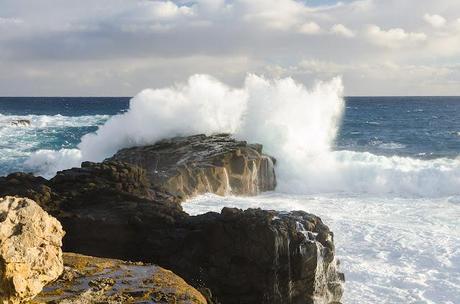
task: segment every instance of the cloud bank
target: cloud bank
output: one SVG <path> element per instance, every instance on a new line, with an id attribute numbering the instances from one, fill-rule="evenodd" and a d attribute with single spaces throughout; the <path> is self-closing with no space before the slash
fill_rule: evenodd
<path id="1" fill-rule="evenodd" d="M 455 0 L 415 0 L 399 1 L 355 0 L 341 1 L 319 0 L 302 1 L 297 0 L 82 0 L 73 2 L 52 0 L 33 1 L 21 0 L 4 0 L 0 7 L 0 95 L 118 95 L 131 96 L 145 87 L 158 86 L 183 81 L 195 73 L 210 73 L 231 84 L 240 85 L 248 72 L 277 77 L 293 76 L 299 81 L 308 82 L 331 75 L 339 65 L 348 95 L 460 95 L 460 2 Z M 317 75 L 303 65 L 304 61 L 328 62 Z M 378 73 L 370 67 L 384 67 Z M 384 79 L 379 73 L 390 75 Z"/>

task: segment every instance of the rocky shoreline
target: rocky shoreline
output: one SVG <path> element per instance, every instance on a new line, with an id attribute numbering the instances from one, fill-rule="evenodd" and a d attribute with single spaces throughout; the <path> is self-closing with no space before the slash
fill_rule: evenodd
<path id="1" fill-rule="evenodd" d="M 224 195 L 256 195 L 260 192 L 274 190 L 276 183 L 274 159 L 263 153 L 262 146 L 235 140 L 228 134 L 210 136 L 200 135 L 167 139 L 150 146 L 123 149 L 102 163 L 83 162 L 81 167 L 59 172 L 50 180 L 24 173 L 16 173 L 0 178 L 0 197 L 8 195 L 31 198 L 61 223 L 66 234 L 63 240 L 63 251 L 107 258 L 152 263 L 171 270 L 205 295 L 208 303 L 339 303 L 342 293 L 343 274 L 338 271 L 332 232 L 317 216 L 303 212 L 285 213 L 255 209 L 243 210 L 225 208 L 219 213 L 209 213 L 197 216 L 190 216 L 182 210 L 181 202 L 190 197 L 208 192 Z M 149 292 L 142 303 L 202 303 L 185 300 L 155 300 Z M 114 303 L 141 303 L 139 299 L 133 299 Z"/>

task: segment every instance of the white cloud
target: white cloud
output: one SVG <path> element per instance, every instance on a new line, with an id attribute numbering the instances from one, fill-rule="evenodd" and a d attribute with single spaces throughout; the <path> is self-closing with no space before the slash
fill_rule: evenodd
<path id="1" fill-rule="evenodd" d="M 300 26 L 299 31 L 300 33 L 307 34 L 317 34 L 319 33 L 321 29 L 319 25 L 315 22 L 307 22 Z"/>
<path id="2" fill-rule="evenodd" d="M 331 32 L 348 38 L 351 38 L 355 36 L 355 33 L 351 30 L 342 24 L 336 24 L 331 27 Z"/>
<path id="3" fill-rule="evenodd" d="M 146 10 L 150 10 L 153 18 L 168 19 L 175 18 L 179 16 L 188 16 L 193 15 L 193 9 L 187 6 L 179 6 L 174 3 L 170 1 L 154 1 L 148 2 L 143 3 Z"/>
<path id="4" fill-rule="evenodd" d="M 302 60 L 296 65 L 282 71 L 278 73 L 277 77 L 294 76 L 301 79 L 304 78 L 309 79 L 314 78 L 329 79 L 338 75 L 342 75 L 345 83 L 347 94 L 368 95 L 366 87 L 372 87 L 375 95 L 386 95 L 390 92 L 395 95 L 407 95 L 407 91 L 418 95 L 433 95 L 433 90 L 441 90 L 452 93 L 458 92 L 456 88 L 460 83 L 460 65 L 436 65 L 414 64 L 403 64 L 391 61 L 375 62 L 362 62 L 358 58 L 354 58 L 351 62 L 342 63 L 313 59 Z M 273 66 L 270 70 L 277 70 Z"/>
<path id="5" fill-rule="evenodd" d="M 441 16 L 436 14 L 433 15 L 427 14 L 424 15 L 424 20 L 432 26 L 436 28 L 440 28 L 444 26 L 446 23 L 447 22 L 445 18 Z"/>
<path id="6" fill-rule="evenodd" d="M 367 29 L 367 36 L 372 43 L 382 46 L 390 48 L 398 48 L 408 44 L 416 43 L 425 41 L 427 38 L 427 34 L 420 32 L 407 32 L 401 28 L 394 28 L 387 30 L 383 30 L 378 26 L 374 25 L 370 25 Z"/>

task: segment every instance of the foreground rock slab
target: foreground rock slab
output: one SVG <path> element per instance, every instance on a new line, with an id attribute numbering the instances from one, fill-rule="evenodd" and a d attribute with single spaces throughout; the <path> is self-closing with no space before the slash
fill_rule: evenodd
<path id="1" fill-rule="evenodd" d="M 110 259 L 93 257 L 70 253 L 64 253 L 65 272 L 58 280 L 47 286 L 31 304 L 46 303 L 75 304 L 108 303 L 150 303 L 167 304 L 171 303 L 182 304 L 206 304 L 207 302 L 203 295 L 172 272 L 157 266 L 140 263 L 133 263 Z"/>
<path id="2" fill-rule="evenodd" d="M 64 234 L 60 223 L 54 218 L 49 215 L 36 203 L 30 199 L 10 197 L 0 198 L 0 303 L 8 304 L 21 303 L 31 299 L 39 293 L 46 284 L 58 278 L 63 270 L 63 263 L 61 247 Z"/>

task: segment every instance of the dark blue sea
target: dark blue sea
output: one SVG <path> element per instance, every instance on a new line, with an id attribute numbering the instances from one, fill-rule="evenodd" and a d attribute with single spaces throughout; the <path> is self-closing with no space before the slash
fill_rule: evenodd
<path id="1" fill-rule="evenodd" d="M 396 155 L 424 159 L 445 158 L 457 158 L 460 153 L 460 97 L 347 97 L 345 111 L 338 136 L 335 143 L 335 149 L 365 152 L 387 156 Z M 93 132 L 110 117 L 128 110 L 130 97 L 107 97 L 103 98 L 85 97 L 72 98 L 64 97 L 1 97 L 0 103 L 0 175 L 24 169 L 23 163 L 31 153 L 43 149 L 55 150 L 75 148 L 83 135 Z M 25 119 L 31 122 L 31 126 L 13 126 L 12 122 L 19 119 Z"/>

